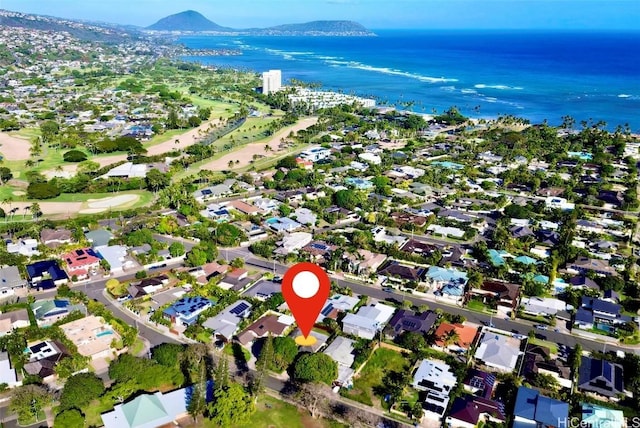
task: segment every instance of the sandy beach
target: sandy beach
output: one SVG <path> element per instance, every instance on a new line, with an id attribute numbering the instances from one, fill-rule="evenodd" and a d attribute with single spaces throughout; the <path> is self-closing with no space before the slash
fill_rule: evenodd
<path id="1" fill-rule="evenodd" d="M 318 117 L 310 117 L 302 120 L 291 126 L 285 128 L 279 131 L 267 142 L 254 143 L 248 144 L 236 150 L 229 152 L 220 158 L 207 163 L 199 168 L 202 170 L 229 170 L 228 162 L 233 160 L 234 164 L 233 169 L 240 168 L 249 165 L 252 160 L 254 154 L 270 156 L 282 152 L 279 147 L 282 138 L 287 138 L 291 132 L 295 133 L 301 130 L 306 129 L 318 122 Z M 264 152 L 265 145 L 269 145 L 272 151 L 268 153 Z M 237 159 L 240 163 L 234 163 Z"/>
<path id="2" fill-rule="evenodd" d="M 0 153 L 7 161 L 26 160 L 30 158 L 30 140 L 12 136 L 4 132 L 0 132 Z"/>

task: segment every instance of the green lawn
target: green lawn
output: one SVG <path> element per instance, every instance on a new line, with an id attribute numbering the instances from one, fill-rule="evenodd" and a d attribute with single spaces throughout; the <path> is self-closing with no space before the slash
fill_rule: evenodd
<path id="1" fill-rule="evenodd" d="M 233 344 L 229 343 L 224 347 L 223 352 L 227 355 L 233 358 L 236 358 L 236 354 L 239 349 L 242 354 L 242 358 L 245 360 L 240 363 L 247 363 L 251 358 L 251 353 L 247 349 L 243 347 L 238 344 Z"/>
<path id="2" fill-rule="evenodd" d="M 467 308 L 474 311 L 481 312 L 490 312 L 485 304 L 480 301 L 472 299 L 467 303 Z"/>
<path id="3" fill-rule="evenodd" d="M 102 426 L 102 420 L 100 414 L 112 410 L 115 404 L 114 402 L 109 399 L 105 397 L 101 397 L 101 398 L 94 400 L 88 405 L 83 408 L 82 411 L 85 417 L 85 426 Z"/>
<path id="4" fill-rule="evenodd" d="M 39 128 L 22 128 L 22 129 L 15 131 L 13 131 L 9 132 L 9 135 L 22 138 L 29 139 L 29 140 L 33 137 L 42 135 Z"/>
<path id="5" fill-rule="evenodd" d="M 374 396 L 375 396 L 374 390 L 379 387 L 383 386 L 383 379 L 386 374 L 393 371 L 405 371 L 409 370 L 409 363 L 402 354 L 392 350 L 384 348 L 378 348 L 374 353 L 360 373 L 358 377 L 354 379 L 354 387 L 345 393 L 347 397 L 368 405 L 373 405 Z"/>
<path id="6" fill-rule="evenodd" d="M 535 338 L 529 339 L 529 343 L 539 346 L 543 346 L 549 348 L 551 353 L 553 354 L 557 354 L 558 352 L 558 348 L 557 344 L 549 341 L 538 339 L 534 337 Z"/>

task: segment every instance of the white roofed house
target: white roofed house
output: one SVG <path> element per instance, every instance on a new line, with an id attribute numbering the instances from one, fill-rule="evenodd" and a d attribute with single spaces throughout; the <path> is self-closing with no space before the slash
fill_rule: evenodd
<path id="1" fill-rule="evenodd" d="M 208 319 L 203 324 L 203 326 L 214 331 L 214 336 L 225 341 L 230 341 L 237 331 L 239 325 L 243 319 L 249 316 L 252 305 L 244 300 L 239 300 L 226 308 L 216 316 Z"/>
<path id="2" fill-rule="evenodd" d="M 347 314 L 342 321 L 343 323 L 343 333 L 350 334 L 363 338 L 371 340 L 375 337 L 378 332 L 382 330 L 395 311 L 395 308 L 379 303 L 373 305 L 361 307 L 356 314 Z"/>
<path id="3" fill-rule="evenodd" d="M 497 333 L 494 330 L 485 330 L 481 335 L 474 357 L 477 362 L 498 371 L 505 372 L 512 372 L 517 366 L 518 360 L 524 354 L 521 350 L 521 340 L 517 339 L 513 337 Z"/>
<path id="4" fill-rule="evenodd" d="M 457 383 L 457 379 L 449 365 L 441 361 L 424 359 L 420 363 L 413 376 L 412 385 L 416 390 L 427 392 L 423 404 L 423 408 L 426 412 L 435 414 L 438 417 L 442 417 L 447 407 L 449 400 L 449 395 Z"/>
<path id="5" fill-rule="evenodd" d="M 338 365 L 338 377 L 335 382 L 339 386 L 348 386 L 355 371 L 350 367 L 353 365 L 355 358 L 354 346 L 355 342 L 353 340 L 340 336 L 339 336 L 324 350 L 324 354 L 329 355 Z"/>

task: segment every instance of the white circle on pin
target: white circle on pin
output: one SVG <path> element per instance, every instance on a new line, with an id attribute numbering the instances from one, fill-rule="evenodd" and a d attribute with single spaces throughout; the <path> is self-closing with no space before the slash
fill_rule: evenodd
<path id="1" fill-rule="evenodd" d="M 293 279 L 292 283 L 292 287 L 295 294 L 302 298 L 310 298 L 314 296 L 318 291 L 320 286 L 319 281 L 317 277 L 313 272 L 307 271 L 302 271 L 296 275 Z"/>

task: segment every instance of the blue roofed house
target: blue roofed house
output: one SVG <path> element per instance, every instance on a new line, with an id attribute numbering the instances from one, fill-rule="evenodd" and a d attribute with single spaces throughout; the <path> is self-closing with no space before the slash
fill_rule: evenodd
<path id="1" fill-rule="evenodd" d="M 426 273 L 427 277 L 434 286 L 439 289 L 434 294 L 458 301 L 462 300 L 465 292 L 465 288 L 468 280 L 467 273 L 454 269 L 443 268 L 436 266 L 431 266 Z"/>
<path id="2" fill-rule="evenodd" d="M 610 398 L 615 398 L 619 395 L 624 393 L 623 367 L 621 365 L 604 360 L 583 356 L 579 370 L 578 383 L 578 389 L 585 392 L 589 392 Z"/>
<path id="3" fill-rule="evenodd" d="M 515 405 L 513 413 L 514 419 L 513 428 L 537 428 L 538 426 L 564 428 L 569 426 L 569 404 L 542 395 L 537 391 L 533 389 L 522 386 L 518 388 Z"/>
<path id="4" fill-rule="evenodd" d="M 32 288 L 43 289 L 52 289 L 59 285 L 66 284 L 69 278 L 66 272 L 59 267 L 57 260 L 46 260 L 33 263 L 26 266 L 27 275 Z"/>
<path id="5" fill-rule="evenodd" d="M 582 403 L 582 417 L 581 426 L 590 427 L 622 428 L 626 426 L 625 416 L 621 410 L 616 410 L 589 403 Z"/>
<path id="6" fill-rule="evenodd" d="M 200 296 L 191 296 L 182 298 L 172 304 L 169 308 L 165 309 L 163 313 L 164 317 L 170 319 L 172 323 L 181 324 L 185 326 L 189 326 L 193 324 L 197 321 L 199 315 L 207 309 L 213 306 L 215 302 Z"/>

